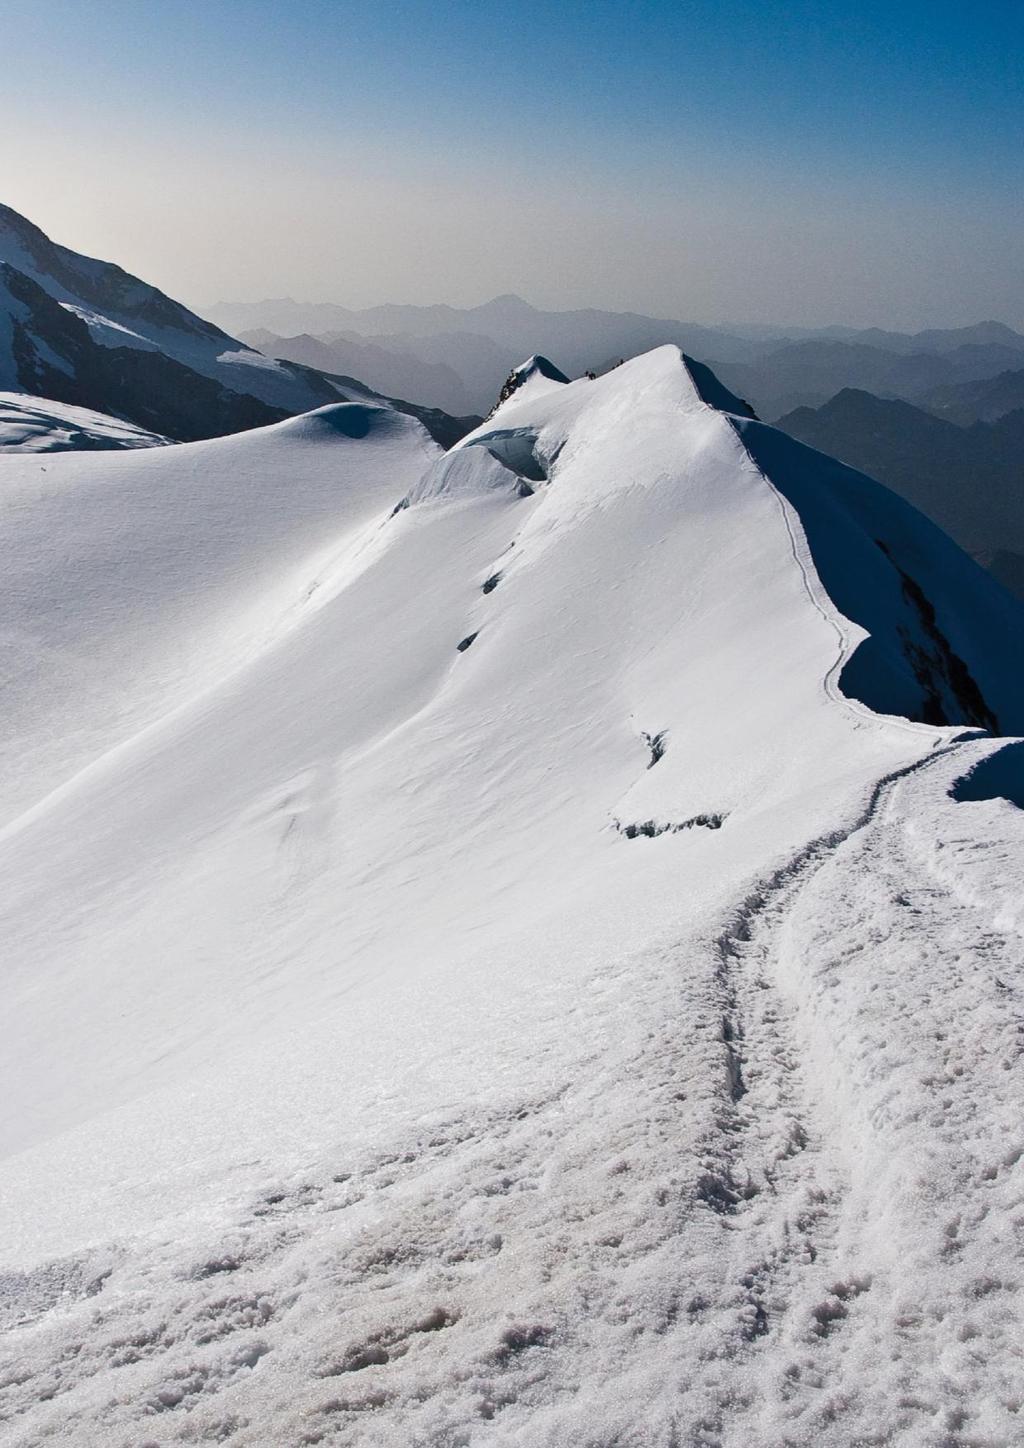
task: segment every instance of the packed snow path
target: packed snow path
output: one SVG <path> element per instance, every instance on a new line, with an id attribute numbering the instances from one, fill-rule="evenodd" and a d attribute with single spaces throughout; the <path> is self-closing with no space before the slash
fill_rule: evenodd
<path id="1" fill-rule="evenodd" d="M 494 421 L 443 457 L 407 419 L 341 408 L 237 439 L 122 455 L 3 460 L 8 532 L 0 578 L 7 635 L 0 886 L 6 1033 L 0 1085 L 4 1442 L 135 1448 L 155 1444 L 546 1445 L 550 1448 L 886 1444 L 996 1448 L 1020 1435 L 1020 1061 L 1022 811 L 1001 797 L 953 798 L 955 781 L 1007 745 L 963 733 L 958 707 L 1022 717 L 1004 596 L 919 517 L 827 460 L 784 452 L 706 403 L 678 355 L 667 348 L 597 381 L 566 385 L 534 369 Z M 864 697 L 926 710 L 957 721 L 938 728 L 872 712 Z"/>
<path id="2" fill-rule="evenodd" d="M 992 921 L 993 904 L 970 901 L 970 870 L 942 882 L 919 835 L 931 812 L 994 807 L 953 805 L 945 792 L 983 745 L 956 746 L 879 788 L 867 812 L 756 889 L 718 936 L 697 936 L 593 978 L 584 1008 L 605 1027 L 601 1048 L 537 1098 L 509 1094 L 504 1110 L 437 1118 L 375 1156 L 335 1161 L 335 1170 L 274 1183 L 239 1210 L 230 1230 L 182 1245 L 170 1239 L 138 1258 L 103 1252 L 4 1279 L 11 1352 L 3 1408 L 12 1445 L 44 1443 L 635 1444 L 991 1444 L 1016 1442 L 1021 1419 L 1020 1257 L 1013 1226 L 1022 1209 L 1019 1067 L 1024 1027 L 1020 938 Z"/>

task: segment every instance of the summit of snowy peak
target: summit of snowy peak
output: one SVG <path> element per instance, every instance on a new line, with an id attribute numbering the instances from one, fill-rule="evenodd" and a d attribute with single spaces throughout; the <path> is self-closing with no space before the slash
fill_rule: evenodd
<path id="1" fill-rule="evenodd" d="M 715 411 L 744 420 L 757 420 L 751 406 L 726 388 L 708 366 L 684 354 L 676 344 L 665 344 L 617 364 L 599 376 L 590 372 L 573 383 L 543 355 L 535 354 L 511 371 L 489 420 L 510 404 L 518 414 L 533 414 L 538 404 L 537 418 L 552 409 L 590 412 L 593 405 L 601 409 L 611 400 L 615 408 L 633 406 L 668 417 L 666 409 L 697 414 Z"/>
<path id="2" fill-rule="evenodd" d="M 548 391 L 552 385 L 558 386 L 568 384 L 570 380 L 547 358 L 535 353 L 512 370 L 506 380 L 491 415 L 514 395 L 521 393 L 528 385 L 532 394 L 539 390 Z"/>
<path id="3" fill-rule="evenodd" d="M 592 506 L 608 506 L 618 494 L 644 495 L 650 516 L 690 509 L 711 520 L 709 491 L 740 488 L 774 493 L 792 540 L 790 547 L 825 617 L 833 617 L 844 639 L 844 656 L 834 669 L 839 692 L 872 710 L 932 725 L 970 725 L 998 733 L 1017 733 L 1024 725 L 1024 694 L 1007 653 L 1017 617 L 1010 600 L 924 517 L 872 480 L 803 448 L 762 423 L 702 365 L 668 344 L 616 367 L 602 377 L 559 386 L 541 376 L 506 399 L 490 420 L 461 441 L 460 450 L 482 447 L 535 490 L 537 482 L 558 484 L 544 510 L 545 526 L 574 527 Z M 737 533 L 738 503 L 714 527 L 714 551 L 741 549 L 762 567 L 758 530 Z"/>
<path id="4" fill-rule="evenodd" d="M 681 353 L 683 363 L 701 400 L 714 409 L 752 420 L 757 420 L 757 415 L 747 401 L 739 397 L 723 385 L 715 373 L 707 365 Z"/>
<path id="5" fill-rule="evenodd" d="M 627 386 L 647 386 L 657 379 L 674 388 L 681 382 L 687 397 L 704 408 L 756 421 L 756 415 L 748 403 L 725 387 L 709 366 L 685 353 L 675 343 L 667 343 L 618 364 L 603 375 L 606 385 L 614 385 L 621 378 Z"/>
<path id="6" fill-rule="evenodd" d="M 514 375 L 519 376 L 524 382 L 534 376 L 539 375 L 551 381 L 564 384 L 570 379 L 564 374 L 547 358 L 539 354 L 534 354 L 514 369 Z"/>

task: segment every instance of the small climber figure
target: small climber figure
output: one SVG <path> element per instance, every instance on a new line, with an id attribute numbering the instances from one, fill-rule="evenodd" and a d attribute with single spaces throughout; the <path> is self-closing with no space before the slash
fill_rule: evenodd
<path id="1" fill-rule="evenodd" d="M 596 380 L 596 373 L 590 370 L 586 370 L 585 376 L 590 380 Z"/>

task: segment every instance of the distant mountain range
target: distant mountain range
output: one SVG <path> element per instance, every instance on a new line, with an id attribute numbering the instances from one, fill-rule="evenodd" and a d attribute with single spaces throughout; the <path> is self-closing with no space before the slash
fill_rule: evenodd
<path id="1" fill-rule="evenodd" d="M 1008 342 L 965 342 L 941 352 L 891 351 L 857 341 L 803 340 L 778 346 L 755 362 L 737 364 L 712 359 L 724 382 L 750 399 L 761 416 L 774 419 L 798 406 L 819 406 L 844 388 L 858 388 L 885 397 L 895 397 L 929 407 L 933 397 L 942 398 L 949 390 L 988 379 L 1008 369 L 1024 366 L 1024 336 L 1018 347 Z"/>
<path id="2" fill-rule="evenodd" d="M 241 334 L 240 340 L 268 356 L 335 374 L 357 376 L 382 393 L 427 399 L 450 412 L 467 414 L 474 411 L 473 392 L 454 369 L 445 363 L 346 333 L 331 333 L 319 337 L 306 333 L 290 337 L 281 337 L 265 329 L 257 328 Z M 495 347 L 496 369 L 499 374 L 508 358 Z M 478 411 L 486 410 L 484 389 L 475 389 L 479 399 Z"/>
<path id="3" fill-rule="evenodd" d="M 929 405 L 930 395 L 1024 366 L 1024 335 L 1000 322 L 988 321 L 962 328 L 903 333 L 880 329 L 724 327 L 593 309 L 553 312 L 535 308 L 518 296 L 506 295 L 474 308 L 388 305 L 358 310 L 327 303 L 300 303 L 287 298 L 255 303 L 220 303 L 209 314 L 253 346 L 275 357 L 359 375 L 381 391 L 410 395 L 452 411 L 487 411 L 504 377 L 524 356 L 538 351 L 560 357 L 569 375 L 605 371 L 615 360 L 670 342 L 713 365 L 725 383 L 749 401 L 762 417 L 773 418 L 800 405 L 818 406 L 844 387 L 856 387 Z"/>
<path id="4" fill-rule="evenodd" d="M 884 399 L 856 389 L 844 389 L 820 408 L 800 407 L 779 419 L 777 426 L 792 436 L 879 479 L 932 518 L 1014 592 L 1024 599 L 1024 409 L 1018 408 L 989 421 L 974 421 L 966 427 L 899 400 Z M 1004 396 L 1012 396 L 1012 387 L 996 378 Z M 1013 375 L 1024 382 L 1024 371 Z M 984 391 L 976 392 L 983 405 Z"/>
<path id="5" fill-rule="evenodd" d="M 767 344 L 699 324 L 591 309 L 557 312 L 539 310 L 517 296 L 504 295 L 475 308 L 386 305 L 356 311 L 332 304 L 304 304 L 287 299 L 257 303 L 218 304 L 209 313 L 250 340 L 259 335 L 261 349 L 285 358 L 311 355 L 307 339 L 312 338 L 330 347 L 334 366 L 362 365 L 377 387 L 392 388 L 398 378 L 417 375 L 418 396 L 439 406 L 487 411 L 510 370 L 526 355 L 540 353 L 558 356 L 568 374 L 576 376 L 670 342 L 692 355 L 741 361 L 756 358 Z M 369 360 L 361 349 L 368 341 L 381 350 Z"/>
<path id="6" fill-rule="evenodd" d="M 310 367 L 275 360 L 243 344 L 155 288 L 110 263 L 89 258 L 52 242 L 38 227 L 8 207 L 0 206 L 0 391 L 90 410 L 165 438 L 188 441 L 246 430 L 346 398 L 366 399 L 377 394 L 351 377 L 334 377 Z M 99 424 L 65 427 L 66 417 L 54 419 L 53 443 L 68 447 L 95 446 L 97 437 L 110 436 L 112 446 L 118 430 Z M 477 420 L 469 417 L 463 426 L 435 410 L 397 401 L 394 405 L 417 416 L 448 446 Z M 37 408 L 32 424 L 34 443 L 39 445 L 46 410 Z M 13 423 L 6 436 L 19 435 Z"/>
<path id="7" fill-rule="evenodd" d="M 951 421 L 966 425 L 976 421 L 994 421 L 1010 412 L 1024 407 L 1024 367 L 999 373 L 997 376 L 936 388 L 926 399 L 929 410 Z"/>

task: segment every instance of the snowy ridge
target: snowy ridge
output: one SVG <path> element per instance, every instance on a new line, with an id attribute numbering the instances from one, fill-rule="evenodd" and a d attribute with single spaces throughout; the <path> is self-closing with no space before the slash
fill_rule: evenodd
<path id="1" fill-rule="evenodd" d="M 805 449 L 790 451 L 666 347 L 593 380 L 523 387 L 447 455 L 410 418 L 353 403 L 231 439 L 106 456 L 0 457 L 8 688 L 2 743 L 9 761 L 0 848 L 0 938 L 12 1032 L 2 1061 L 5 1431 L 13 1444 L 272 1443 L 613 1445 L 1012 1441 L 1020 1411 L 1010 1214 L 1019 1195 L 1020 944 L 1005 875 L 1024 847 L 1020 809 L 991 797 L 957 803 L 956 780 L 1011 746 L 981 734 L 973 710 L 988 708 L 1006 731 L 1024 722 L 1013 650 L 1021 611 L 912 510 Z"/>
<path id="2" fill-rule="evenodd" d="M 0 392 L 0 451 L 46 452 L 103 448 L 131 448 L 168 445 L 171 440 L 124 421 L 93 410 L 18 393 Z"/>

